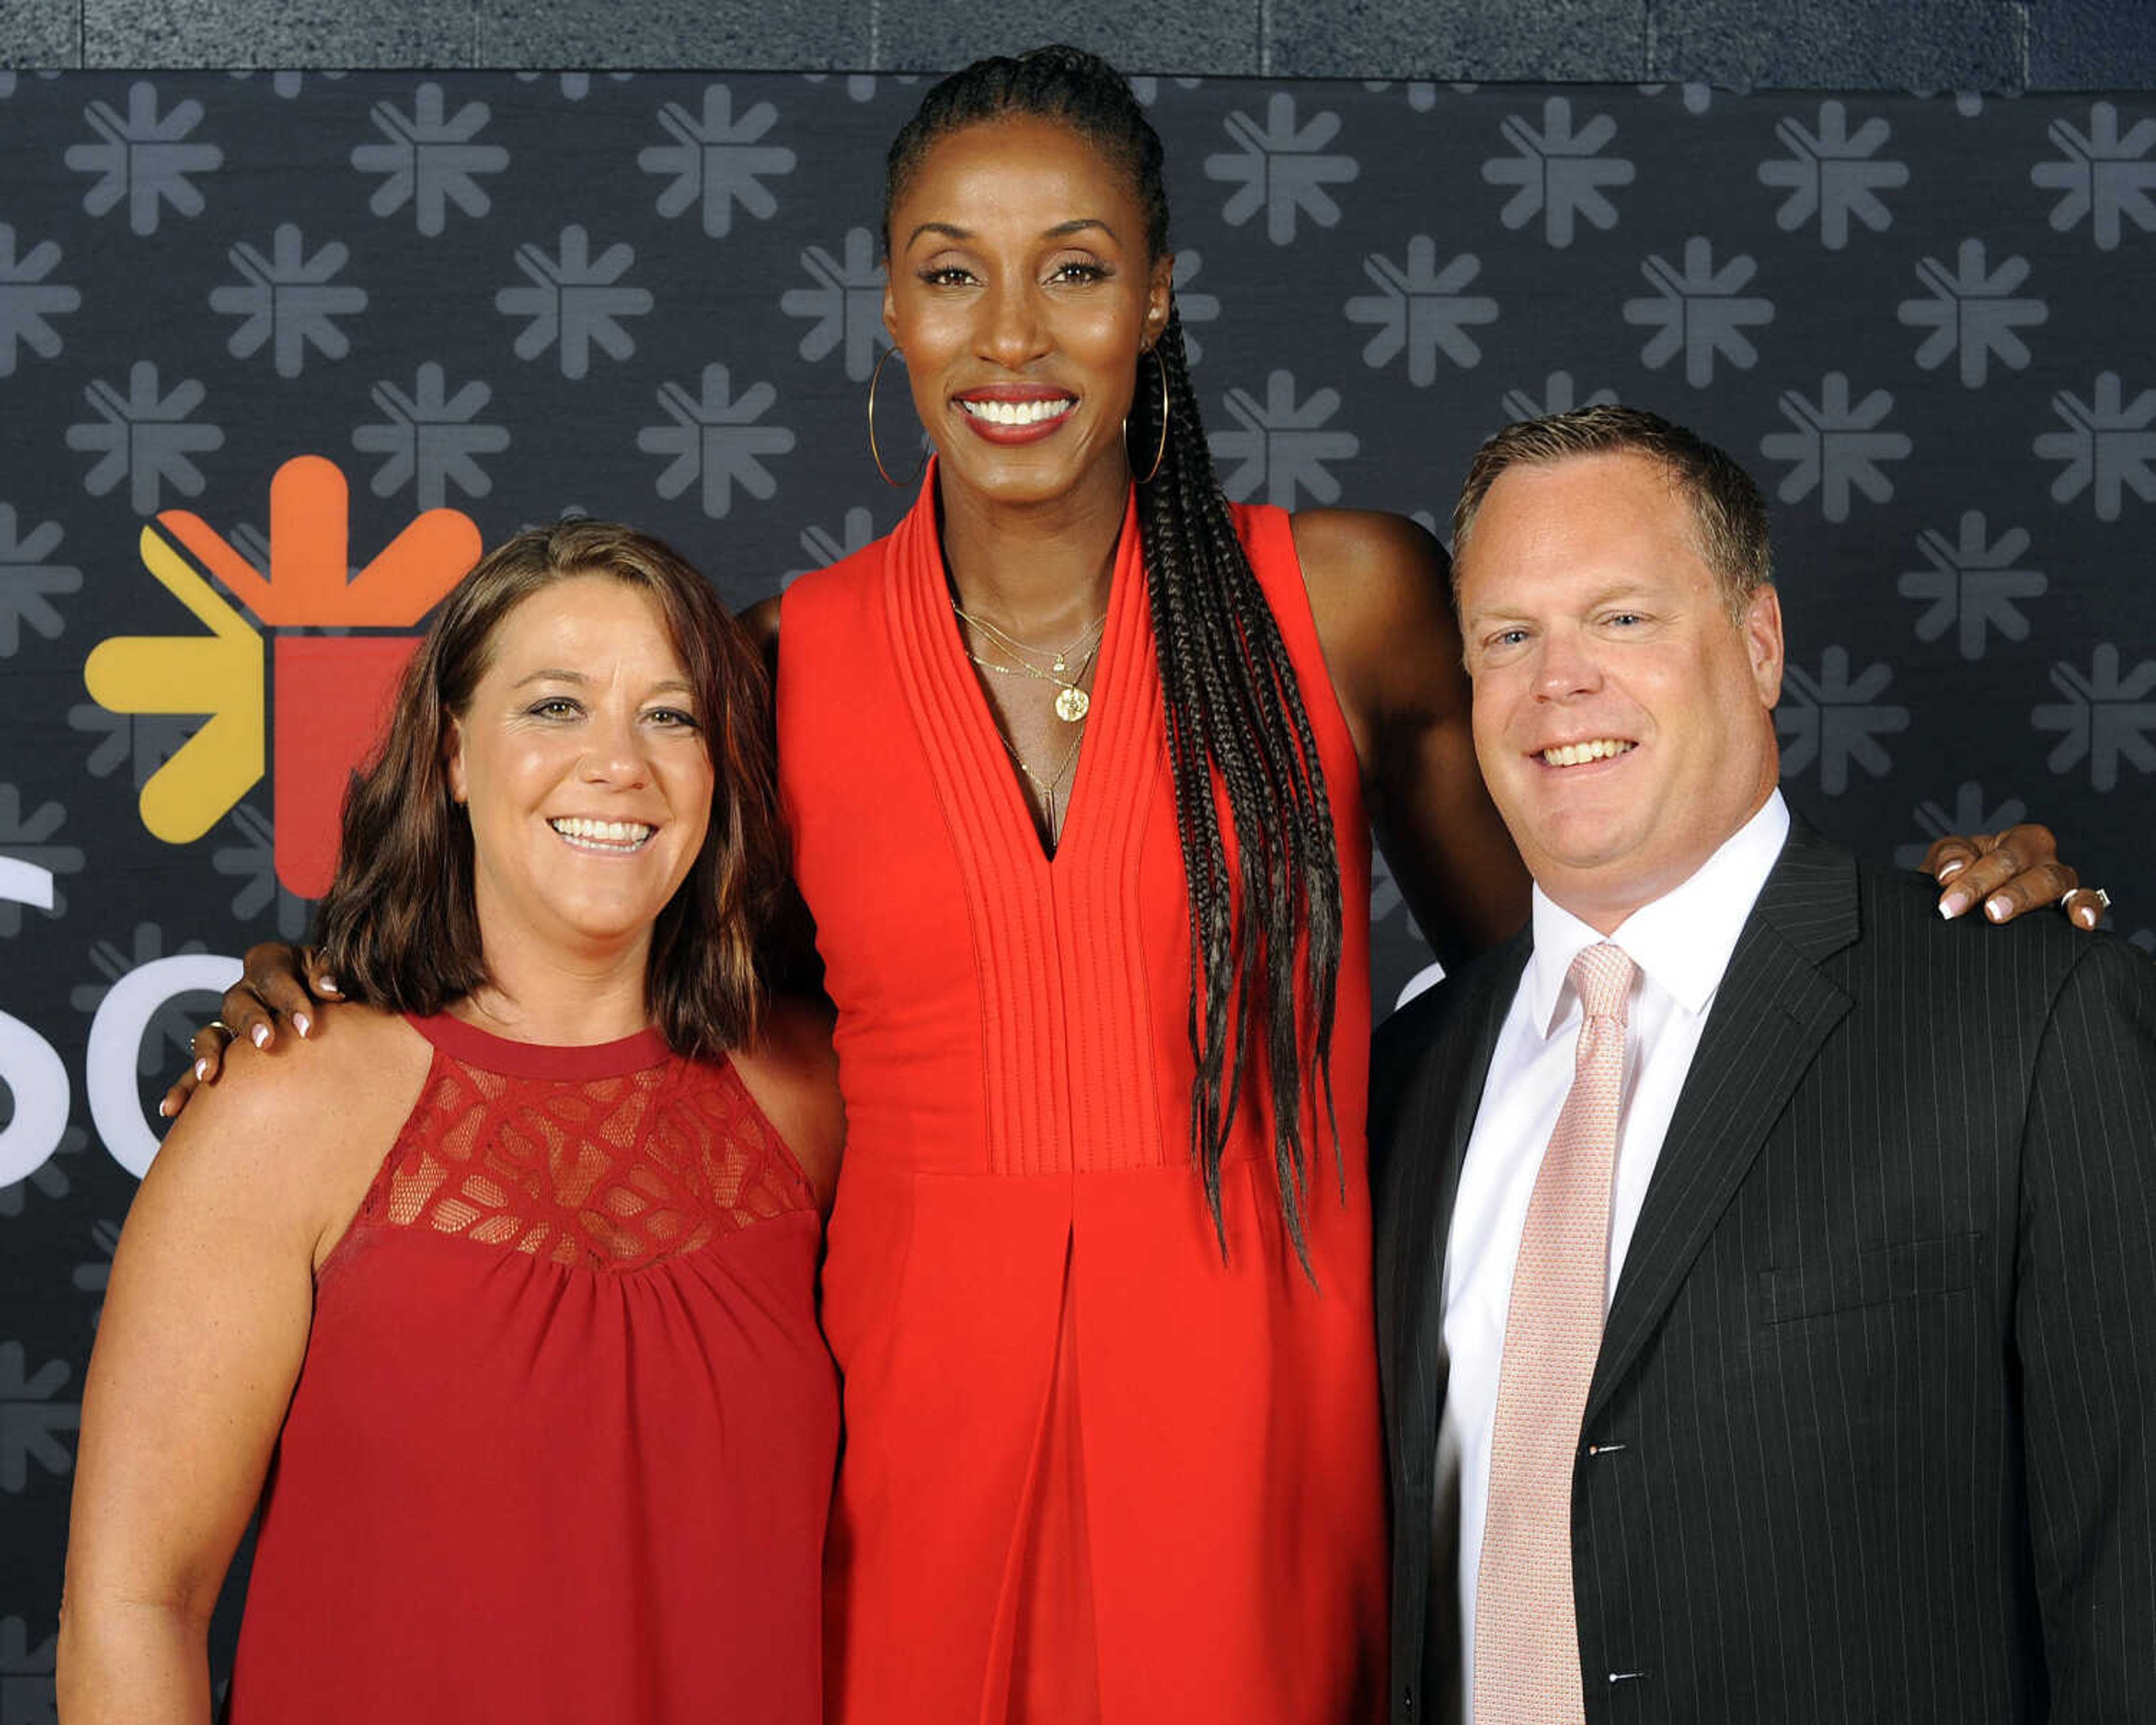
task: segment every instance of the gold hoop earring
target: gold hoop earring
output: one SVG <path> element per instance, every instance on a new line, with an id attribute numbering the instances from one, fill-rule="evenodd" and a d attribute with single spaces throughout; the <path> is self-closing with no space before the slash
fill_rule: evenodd
<path id="1" fill-rule="evenodd" d="M 901 489 L 910 487 L 919 477 L 926 465 L 928 454 L 925 450 L 912 475 L 903 480 L 892 479 L 883 461 L 877 442 L 875 424 L 876 389 L 885 365 L 900 350 L 890 346 L 877 359 L 870 382 L 866 408 L 868 434 L 872 459 L 878 472 L 888 486 Z"/>
<path id="2" fill-rule="evenodd" d="M 1157 346 L 1143 350 L 1155 359 L 1160 386 L 1160 431 L 1154 459 L 1147 472 L 1135 482 L 1141 485 L 1149 484 L 1159 472 L 1167 449 L 1169 434 L 1169 399 L 1168 382 L 1165 362 Z"/>

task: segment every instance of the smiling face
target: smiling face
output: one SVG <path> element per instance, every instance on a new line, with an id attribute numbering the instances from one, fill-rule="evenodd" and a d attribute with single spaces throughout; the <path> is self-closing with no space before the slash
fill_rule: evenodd
<path id="1" fill-rule="evenodd" d="M 942 480 L 973 488 L 998 503 L 1055 501 L 1090 483 L 1120 492 L 1130 477 L 1122 437 L 1142 350 L 1157 340 L 1168 319 L 1172 258 L 1149 255 L 1146 213 L 1129 174 L 1076 131 L 1055 121 L 1014 114 L 963 128 L 932 144 L 891 207 L 885 325 L 904 357 L 916 410 L 940 452 Z"/>
<path id="2" fill-rule="evenodd" d="M 464 711 L 452 721 L 446 757 L 450 793 L 467 808 L 475 850 L 475 897 L 485 948 L 557 953 L 565 963 L 643 962 L 654 920 L 680 886 L 700 850 L 709 823 L 715 778 L 689 680 L 655 602 L 637 587 L 604 575 L 580 575 L 554 582 L 518 604 L 495 629 L 485 667 Z"/>
<path id="3" fill-rule="evenodd" d="M 1607 934 L 1634 911 L 1681 883 L 1761 806 L 1778 781 L 1778 755 L 1771 712 L 1779 691 L 1783 651 L 1779 607 L 1772 587 L 1762 588 L 1733 623 L 1714 572 L 1701 553 L 1690 505 L 1653 459 L 1626 451 L 1507 467 L 1489 488 L 1460 552 L 1457 578 L 1478 757 L 1486 783 L 1533 876 L 1552 900 Z"/>

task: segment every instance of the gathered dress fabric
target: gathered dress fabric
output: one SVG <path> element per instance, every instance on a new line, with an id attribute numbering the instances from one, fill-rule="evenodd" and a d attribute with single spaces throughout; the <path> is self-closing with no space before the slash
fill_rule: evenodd
<path id="1" fill-rule="evenodd" d="M 1317 743 L 1338 841 L 1344 949 L 1332 1053 L 1339 1145 L 1308 1111 L 1307 1276 L 1282 1223 L 1266 1098 L 1246 1083 L 1221 1175 L 1225 1257 L 1191 1154 L 1188 910 L 1135 506 L 1127 513 L 1065 826 L 1046 852 L 958 632 L 937 533 L 932 468 L 917 503 L 892 536 L 793 584 L 784 598 L 778 688 L 781 780 L 796 863 L 834 1002 L 849 1138 L 824 1271 L 824 1322 L 843 1375 L 846 1435 L 826 1563 L 826 1707 L 837 1722 L 1339 1722 L 1374 1716 L 1383 1682 L 1386 1563 L 1363 1121 L 1367 1078 L 1368 846 L 1353 746 L 1324 668 L 1286 514 L 1240 508 L 1236 523 L 1290 651 Z"/>
<path id="2" fill-rule="evenodd" d="M 742 1720 L 812 1725 L 820 1717 L 820 1558 L 838 1439 L 836 1374 L 814 1320 L 818 1210 L 799 1168 L 728 1062 L 675 1056 L 652 1031 L 604 1045 L 561 1048 L 512 1043 L 441 1016 L 411 1021 L 435 1050 L 422 1094 L 346 1233 L 320 1270 L 307 1353 L 270 1474 L 238 1653 L 229 1715 L 235 1722 Z"/>

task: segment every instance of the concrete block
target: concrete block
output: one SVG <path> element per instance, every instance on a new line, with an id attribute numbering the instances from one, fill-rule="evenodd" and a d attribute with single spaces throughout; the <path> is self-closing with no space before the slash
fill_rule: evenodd
<path id="1" fill-rule="evenodd" d="M 875 69 L 942 73 L 988 54 L 1013 54 L 1044 44 L 1065 43 L 1101 54 L 1127 74 L 1257 74 L 1260 32 L 1260 0 L 1227 0 L 1227 4 L 1192 0 L 1163 5 L 1157 0 L 1101 0 L 1082 9 L 1050 0 L 1006 0 L 986 13 L 974 0 L 878 0 L 873 9 Z"/>
<path id="2" fill-rule="evenodd" d="M 872 7 L 839 0 L 647 0 L 617 8 L 587 0 L 474 0 L 472 64 L 516 69 L 648 68 L 741 69 L 855 70 L 871 67 Z"/>
<path id="3" fill-rule="evenodd" d="M 2030 5 L 2028 84 L 2031 90 L 2156 90 L 2156 7 L 2148 0 L 2072 0 L 2069 3 Z"/>
<path id="4" fill-rule="evenodd" d="M 0 20 L 0 67 L 27 69 L 75 68 L 80 65 L 80 0 L 11 0 Z"/>
<path id="5" fill-rule="evenodd" d="M 85 66 L 121 69 L 177 67 L 276 68 L 457 67 L 470 64 L 471 26 L 467 12 L 424 0 L 82 0 Z"/>
<path id="6" fill-rule="evenodd" d="M 1871 0 L 1649 0 L 1649 76 L 1657 80 L 1701 81 L 1734 88 L 1984 90 L 2018 90 L 2025 79 L 2023 22 L 2013 0 L 1907 0 L 1890 7 Z"/>
<path id="7" fill-rule="evenodd" d="M 1527 80 L 1635 81 L 1644 75 L 1645 0 L 1263 0 L 1269 19 L 1269 70 L 1273 75 L 1492 81 Z"/>

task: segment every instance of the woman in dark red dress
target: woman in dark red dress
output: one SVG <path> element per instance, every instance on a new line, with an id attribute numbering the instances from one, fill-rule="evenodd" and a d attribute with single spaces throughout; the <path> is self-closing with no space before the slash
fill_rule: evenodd
<path id="1" fill-rule="evenodd" d="M 839 1126 L 825 1031 L 805 1010 L 767 1001 L 753 953 L 779 880 L 762 668 L 701 577 L 656 543 L 607 523 L 577 522 L 524 534 L 486 557 L 444 604 L 408 672 L 385 752 L 348 798 L 339 875 L 321 911 L 323 948 L 360 1012 L 341 1013 L 298 1060 L 264 1061 L 187 1111 L 145 1180 L 121 1245 L 87 1387 L 60 1646 L 60 1700 L 69 1720 L 208 1718 L 207 1619 L 234 1546 L 259 1497 L 263 1516 L 231 1701 L 237 1721 L 456 1718 L 816 1721 L 819 1713 L 819 1558 L 837 1440 L 837 1384 L 814 1313 L 819 1198 L 834 1176 Z"/>

